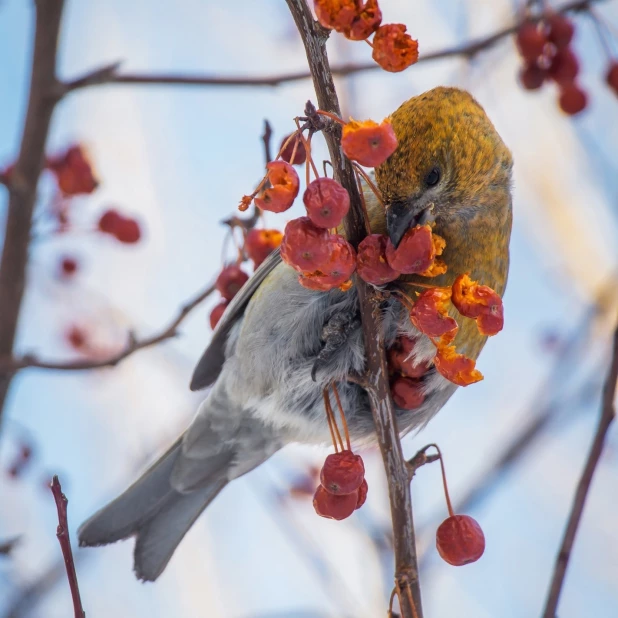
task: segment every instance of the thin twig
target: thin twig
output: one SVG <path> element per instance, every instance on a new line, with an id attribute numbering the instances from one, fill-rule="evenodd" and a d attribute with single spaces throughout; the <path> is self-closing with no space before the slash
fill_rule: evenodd
<path id="1" fill-rule="evenodd" d="M 404 618 L 422 618 L 422 614 L 411 500 L 406 466 L 401 447 L 394 408 L 390 392 L 383 341 L 377 313 L 375 309 L 378 303 L 372 288 L 356 277 L 355 287 L 358 295 L 361 314 L 369 388 L 367 389 L 388 483 L 393 529 L 395 561 L 395 580 L 402 590 L 409 587 L 411 591 L 412 607 L 406 594 L 402 595 L 402 613 Z M 320 109 L 341 115 L 325 45 L 329 32 L 315 22 L 305 0 L 286 0 L 304 44 Z M 324 133 L 333 166 L 335 177 L 351 196 L 351 208 L 344 222 L 347 237 L 355 247 L 365 236 L 362 205 L 353 167 L 349 161 L 342 156 L 340 145 L 341 127 L 333 125 L 331 130 Z"/>
<path id="2" fill-rule="evenodd" d="M 58 516 L 58 525 L 56 535 L 59 541 L 63 556 L 72 597 L 74 609 L 75 618 L 86 618 L 81 601 L 77 577 L 69 535 L 67 515 L 67 509 L 68 501 L 62 490 L 58 477 L 54 475 L 51 485 L 51 490 L 53 494 L 56 504 Z"/>
<path id="3" fill-rule="evenodd" d="M 598 424 L 582 474 L 577 487 L 568 521 L 556 560 L 552 579 L 544 611 L 543 618 L 555 618 L 563 584 L 574 542 L 594 473 L 601 457 L 607 432 L 615 416 L 615 409 L 614 402 L 618 377 L 618 326 L 614 332 L 611 363 L 603 389 L 601 413 Z"/>
<path id="4" fill-rule="evenodd" d="M 161 73 L 148 75 L 131 73 L 121 74 L 117 72 L 120 62 L 94 70 L 62 85 L 61 95 L 86 87 L 105 84 L 128 85 L 172 85 L 226 87 L 275 87 L 311 78 L 311 72 L 301 71 L 269 76 L 254 76 L 178 75 Z M 435 61 L 456 57 L 472 58 L 479 53 L 488 49 L 517 31 L 522 23 L 519 21 L 488 36 L 455 46 L 420 55 L 418 63 Z M 379 64 L 366 62 L 368 63 L 347 63 L 331 69 L 331 75 L 339 77 L 380 69 Z M 589 6 L 603 0 L 575 0 L 555 9 L 560 13 L 588 11 Z M 543 15 L 530 16 L 533 22 L 541 20 Z"/>
<path id="5" fill-rule="evenodd" d="M 211 284 L 182 307 L 180 311 L 170 324 L 154 335 L 150 337 L 139 340 L 131 336 L 127 345 L 123 350 L 110 357 L 96 360 L 88 359 L 64 362 L 60 361 L 47 361 L 41 360 L 32 355 L 26 355 L 21 358 L 0 360 L 0 371 L 9 371 L 13 373 L 19 370 L 29 368 L 35 368 L 68 371 L 92 370 L 107 367 L 114 367 L 129 356 L 140 350 L 153 346 L 178 335 L 178 327 L 193 310 L 215 291 L 215 285 Z"/>

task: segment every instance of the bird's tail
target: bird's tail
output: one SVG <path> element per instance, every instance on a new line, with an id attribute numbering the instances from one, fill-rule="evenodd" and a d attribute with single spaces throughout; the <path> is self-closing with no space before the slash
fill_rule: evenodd
<path id="1" fill-rule="evenodd" d="M 207 475 L 208 481 L 188 492 L 182 493 L 173 488 L 170 481 L 173 469 L 181 453 L 180 439 L 131 486 L 115 500 L 96 513 L 81 526 L 78 533 L 80 546 L 95 546 L 108 544 L 135 535 L 134 568 L 138 579 L 153 582 L 163 571 L 179 543 L 197 518 L 227 483 L 226 466 Z"/>

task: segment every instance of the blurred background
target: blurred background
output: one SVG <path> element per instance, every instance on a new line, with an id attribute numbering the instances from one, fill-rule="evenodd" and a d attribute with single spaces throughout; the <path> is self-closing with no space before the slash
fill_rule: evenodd
<path id="1" fill-rule="evenodd" d="M 617 304 L 618 230 L 618 96 L 605 82 L 611 52 L 617 57 L 618 2 L 605 1 L 572 16 L 577 27 L 573 47 L 581 63 L 580 83 L 589 96 L 585 111 L 571 117 L 560 111 L 554 83 L 530 93 L 517 80 L 523 62 L 510 35 L 472 58 L 457 56 L 420 63 L 396 75 L 373 69 L 336 79 L 345 117 L 382 119 L 408 98 L 440 84 L 468 88 L 486 110 L 515 157 L 512 267 L 505 299 L 506 329 L 488 344 L 478 363 L 486 380 L 458 392 L 425 430 L 402 440 L 408 458 L 430 441 L 442 446 L 455 510 L 475 516 L 484 529 L 488 547 L 481 561 L 459 570 L 442 562 L 435 549 L 435 530 L 447 513 L 437 464 L 420 469 L 412 485 L 426 617 L 521 618 L 540 615 L 571 500 L 596 425 Z M 274 129 L 273 147 L 290 132 L 307 99 L 315 99 L 310 79 L 269 87 L 190 86 L 110 84 L 78 90 L 60 103 L 53 118 L 47 151 L 53 157 L 78 144 L 86 148 L 100 184 L 93 193 L 59 201 L 55 178 L 47 171 L 41 179 L 31 243 L 26 295 L 19 324 L 17 351 L 57 362 L 106 357 L 123 349 L 129 330 L 144 338 L 165 329 L 185 302 L 207 287 L 235 251 L 222 220 L 234 214 L 241 195 L 251 192 L 263 171 L 262 125 L 267 118 Z M 100 549 L 74 549 L 83 602 L 88 616 L 251 618 L 375 617 L 385 615 L 393 574 L 389 509 L 380 454 L 365 453 L 370 490 L 367 505 L 344 523 L 321 519 L 312 511 L 313 467 L 320 466 L 328 450 L 291 446 L 224 491 L 191 530 L 156 584 L 141 584 L 132 576 L 132 540 Z M 140 470 L 183 430 L 204 395 L 187 390 L 192 369 L 210 337 L 209 312 L 219 300 L 212 295 L 181 324 L 181 336 L 133 354 L 115 368 L 78 372 L 28 368 L 17 374 L 7 400 L 0 438 L 0 589 L 0 616 L 60 618 L 71 615 L 71 599 L 55 531 L 58 520 L 48 482 L 57 473 L 69 498 L 70 531 L 135 479 Z M 267 77 L 306 70 L 305 52 L 284 2 L 182 0 L 171 5 L 143 0 L 68 1 L 64 9 L 59 48 L 59 76 L 67 80 L 120 60 L 122 73 Z M 615 524 L 618 440 L 614 426 L 595 476 L 562 595 L 560 618 L 618 617 L 618 532 Z M 521 3 L 508 0 L 381 0 L 384 22 L 404 22 L 424 55 L 489 36 L 521 19 Z M 10 167 L 19 149 L 28 95 L 35 19 L 33 2 L 4 0 L 0 7 L 0 169 Z M 140 234 L 135 243 L 96 231 L 101 215 L 111 208 L 136 221 Z M 332 35 L 328 48 L 332 65 L 370 62 L 370 48 Z M 283 215 L 266 215 L 267 226 L 283 229 L 285 221 L 302 213 L 299 204 Z M 327 156 L 319 135 L 314 140 L 318 162 Z M 9 192 L 0 186 L 0 212 L 5 215 Z"/>

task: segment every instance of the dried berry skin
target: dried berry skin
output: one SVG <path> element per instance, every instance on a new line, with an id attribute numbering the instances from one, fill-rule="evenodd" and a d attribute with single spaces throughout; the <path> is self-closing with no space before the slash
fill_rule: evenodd
<path id="1" fill-rule="evenodd" d="M 364 5 L 360 7 L 350 26 L 342 31 L 345 37 L 351 40 L 365 40 L 379 28 L 382 20 L 382 14 L 378 4 L 377 0 L 367 0 Z"/>
<path id="2" fill-rule="evenodd" d="M 300 217 L 289 222 L 286 226 L 280 249 L 282 260 L 299 272 L 313 272 L 329 260 L 329 234 L 327 230 L 315 226 L 309 217 Z"/>
<path id="3" fill-rule="evenodd" d="M 306 150 L 303 142 L 298 135 L 295 139 L 291 139 L 285 148 L 280 154 L 280 158 L 284 161 L 293 165 L 302 165 L 306 160 Z M 289 135 L 284 137 L 280 146 L 280 150 L 288 139 L 292 136 Z M 291 160 L 295 147 L 296 149 L 293 160 Z"/>
<path id="4" fill-rule="evenodd" d="M 327 291 L 336 287 L 349 289 L 348 281 L 356 268 L 356 254 L 354 249 L 342 236 L 336 234 L 328 236 L 326 247 L 329 257 L 313 271 L 304 271 L 299 278 L 300 284 L 309 289 Z"/>
<path id="5" fill-rule="evenodd" d="M 477 320 L 477 326 L 481 334 L 491 336 L 496 334 L 502 330 L 504 323 L 503 303 L 501 297 L 490 287 L 476 283 L 465 273 L 456 278 L 452 287 L 452 295 L 451 299 L 454 305 L 463 316 Z"/>
<path id="6" fill-rule="evenodd" d="M 569 45 L 573 37 L 575 29 L 574 23 L 566 17 L 558 13 L 555 13 L 546 18 L 546 23 L 549 27 L 548 40 L 552 43 L 559 49 L 563 49 Z"/>
<path id="7" fill-rule="evenodd" d="M 521 55 L 527 62 L 532 62 L 536 60 L 543 54 L 547 40 L 545 34 L 539 29 L 535 23 L 527 22 L 520 27 L 516 35 L 516 42 Z"/>
<path id="8" fill-rule="evenodd" d="M 254 263 L 256 269 L 268 256 L 274 250 L 280 246 L 283 236 L 281 232 L 275 229 L 262 229 L 252 228 L 247 234 L 245 240 L 244 249 L 247 255 Z"/>
<path id="9" fill-rule="evenodd" d="M 255 204 L 263 210 L 278 213 L 288 210 L 292 205 L 299 191 L 300 184 L 298 175 L 291 164 L 285 161 L 279 160 L 277 161 L 269 162 L 266 167 L 269 181 L 272 186 L 264 190 L 260 196 L 255 198 Z"/>
<path id="10" fill-rule="evenodd" d="M 398 407 L 407 410 L 411 410 L 416 409 L 421 406 L 425 399 L 425 395 L 422 388 L 422 383 L 417 379 L 401 376 L 397 376 L 391 383 L 390 387 L 394 403 Z"/>
<path id="11" fill-rule="evenodd" d="M 313 501 L 313 505 L 317 514 L 326 518 L 338 520 L 343 520 L 350 516 L 354 511 L 358 502 L 358 491 L 343 495 L 335 495 L 328 492 L 321 484 L 317 489 Z"/>
<path id="12" fill-rule="evenodd" d="M 365 281 L 374 285 L 383 285 L 398 278 L 400 273 L 389 265 L 386 256 L 387 236 L 379 234 L 371 234 L 361 241 L 358 247 L 357 256 L 357 271 L 359 276 Z"/>
<path id="13" fill-rule="evenodd" d="M 448 334 L 452 340 L 458 329 L 458 325 L 455 319 L 449 316 L 447 313 L 448 302 L 451 296 L 451 292 L 450 288 L 440 288 L 436 287 L 423 291 L 418 297 L 413 307 L 410 312 L 410 318 L 415 327 L 422 333 L 432 338 L 440 338 Z"/>
<path id="14" fill-rule="evenodd" d="M 324 228 L 336 228 L 341 222 L 349 210 L 350 204 L 350 199 L 347 190 L 334 180 L 326 177 L 322 177 L 315 180 L 309 184 L 303 196 L 303 200 L 309 217 L 316 226 Z"/>
<path id="15" fill-rule="evenodd" d="M 579 61 L 571 48 L 567 47 L 558 50 L 552 60 L 548 70 L 548 76 L 552 78 L 557 84 L 566 84 L 574 81 L 579 72 Z"/>
<path id="16" fill-rule="evenodd" d="M 453 515 L 444 520 L 437 530 L 436 537 L 436 547 L 441 557 L 448 563 L 454 566 L 462 566 L 476 561 L 483 555 L 485 548 L 485 537 L 479 524 L 472 517 L 465 515 Z"/>
<path id="17" fill-rule="evenodd" d="M 389 371 L 402 374 L 404 376 L 412 378 L 420 378 L 429 371 L 430 367 L 424 362 L 416 364 L 414 354 L 415 343 L 413 339 L 401 336 L 397 338 L 387 353 Z"/>
<path id="18" fill-rule="evenodd" d="M 415 274 L 422 273 L 430 268 L 436 255 L 436 250 L 433 242 L 431 229 L 428 225 L 418 226 L 407 231 L 396 249 L 389 238 L 387 241 L 386 252 L 386 256 L 388 263 L 393 269 L 406 274 Z"/>
<path id="19" fill-rule="evenodd" d="M 327 492 L 336 495 L 343 495 L 350 494 L 357 491 L 363 482 L 365 470 L 362 458 L 348 450 L 346 450 L 329 455 L 326 459 L 320 473 L 321 484 Z"/>
<path id="20" fill-rule="evenodd" d="M 229 303 L 227 300 L 223 300 L 213 308 L 209 316 L 210 326 L 213 331 L 221 318 L 223 314 Z"/>
<path id="21" fill-rule="evenodd" d="M 376 32 L 373 39 L 373 51 L 372 56 L 375 62 L 381 66 L 384 70 L 391 72 L 398 72 L 402 71 L 419 60 L 418 59 L 418 41 L 413 39 L 407 34 L 405 25 L 401 24 L 388 24 L 380 27 Z"/>
<path id="22" fill-rule="evenodd" d="M 241 270 L 239 266 L 232 264 L 223 269 L 217 278 L 215 285 L 216 288 L 224 299 L 228 301 L 232 300 L 234 296 L 238 293 L 244 284 L 249 278 L 249 276 Z"/>
<path id="23" fill-rule="evenodd" d="M 390 121 L 386 120 L 379 124 L 371 120 L 361 121 L 351 120 L 343 126 L 341 143 L 344 154 L 350 159 L 366 167 L 375 167 L 385 162 L 388 158 L 397 149 L 397 139 Z"/>
<path id="24" fill-rule="evenodd" d="M 535 61 L 524 66 L 521 70 L 519 76 L 520 81 L 523 87 L 528 90 L 535 90 L 541 87 L 547 77 L 547 70 L 540 67 L 538 65 Z"/>
<path id="25" fill-rule="evenodd" d="M 367 482 L 364 478 L 358 490 L 358 497 L 355 509 L 356 510 L 360 509 L 366 501 L 368 490 L 368 486 Z"/>
<path id="26" fill-rule="evenodd" d="M 586 92 L 581 89 L 576 83 L 567 83 L 561 84 L 561 88 L 559 98 L 559 106 L 567 115 L 574 115 L 584 110 L 587 105 L 587 97 Z"/>
<path id="27" fill-rule="evenodd" d="M 606 82 L 611 89 L 618 95 L 618 61 L 613 61 L 610 65 L 606 75 Z"/>
<path id="28" fill-rule="evenodd" d="M 466 386 L 482 380 L 484 376 L 475 367 L 476 364 L 474 360 L 456 352 L 455 346 L 442 346 L 438 348 L 434 362 L 437 371 L 448 380 L 459 386 Z"/>

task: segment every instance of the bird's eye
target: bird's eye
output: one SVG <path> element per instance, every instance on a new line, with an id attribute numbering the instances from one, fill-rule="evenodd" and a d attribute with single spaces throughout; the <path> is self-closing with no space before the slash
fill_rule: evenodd
<path id="1" fill-rule="evenodd" d="M 439 168 L 435 167 L 429 171 L 425 177 L 424 181 L 427 186 L 430 187 L 437 185 L 440 179 L 440 172 Z"/>

